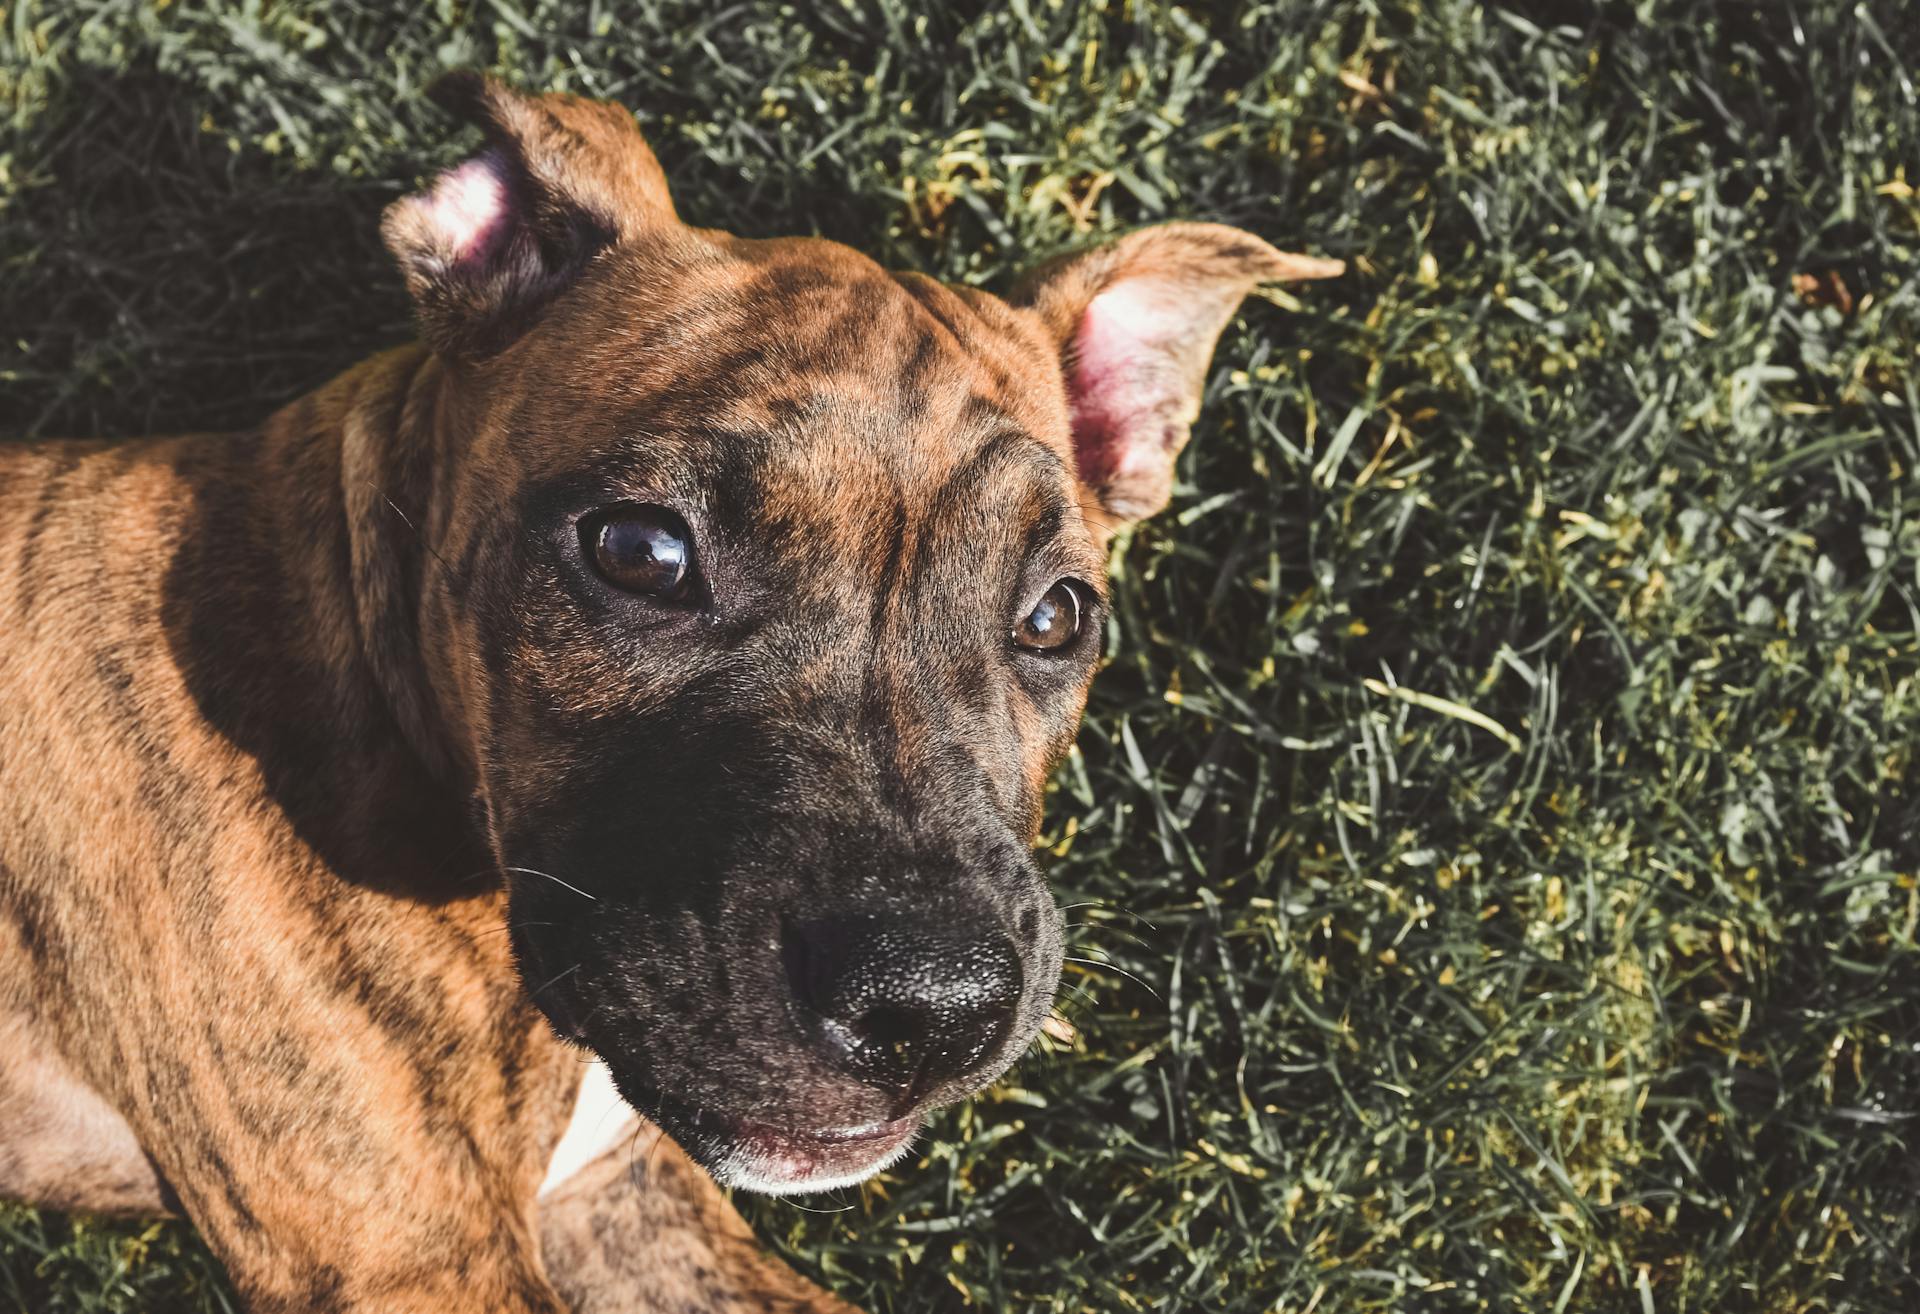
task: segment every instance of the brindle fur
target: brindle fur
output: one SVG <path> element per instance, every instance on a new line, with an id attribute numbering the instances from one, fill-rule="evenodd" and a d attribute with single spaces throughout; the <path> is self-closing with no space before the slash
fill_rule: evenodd
<path id="1" fill-rule="evenodd" d="M 1206 356 L 1239 295 L 1260 278 L 1330 273 L 1228 228 L 1181 225 L 1055 268 L 1012 303 L 881 269 L 849 249 L 812 239 L 751 243 L 678 223 L 657 166 L 623 110 L 464 78 L 447 95 L 487 130 L 486 178 L 506 180 L 510 222 L 477 269 L 418 197 L 391 210 L 385 230 L 419 305 L 427 341 L 374 358 L 243 434 L 0 446 L 0 1196 L 63 1208 L 184 1213 L 202 1231 L 252 1311 L 846 1310 L 761 1254 L 712 1181 L 647 1124 L 536 1205 L 584 1060 L 555 1030 L 608 1056 L 629 1098 L 852 1122 L 897 1111 L 781 1032 L 767 916 L 793 903 L 845 905 L 849 883 L 883 889 L 886 904 L 1018 927 L 1031 981 L 1005 1054 L 920 1099 L 920 1107 L 965 1095 L 1011 1061 L 1050 1003 L 1059 920 L 1027 858 L 1047 775 L 1077 723 L 1093 661 L 1008 674 L 997 648 L 1026 575 L 1099 578 L 1108 532 L 1166 489 L 1119 493 L 1086 471 L 1065 376 L 1079 311 L 1116 278 L 1150 276 L 1210 307 L 1169 370 L 1193 395 L 1153 399 L 1166 464 L 1184 440 Z M 554 564 L 553 516 L 584 493 L 695 503 L 731 607 L 686 632 L 652 618 L 627 635 Z M 723 1168 L 694 1117 L 689 1145 Z"/>
<path id="2" fill-rule="evenodd" d="M 775 1314 L 857 1314 L 853 1307 L 821 1291 L 763 1253 L 747 1225 L 697 1166 L 657 1127 L 634 1120 L 606 1152 L 541 1201 L 543 1257 L 555 1288 L 576 1314 L 631 1314 L 635 1311 L 749 1310 Z"/>

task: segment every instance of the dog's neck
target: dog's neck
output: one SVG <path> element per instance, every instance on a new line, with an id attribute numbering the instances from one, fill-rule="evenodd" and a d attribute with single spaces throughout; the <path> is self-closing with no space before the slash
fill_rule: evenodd
<path id="1" fill-rule="evenodd" d="M 441 730 L 446 710 L 420 656 L 422 564 L 429 556 L 441 369 L 423 349 L 411 346 L 373 358 L 276 413 L 255 433 L 236 436 L 229 461 L 212 462 L 222 486 L 189 535 L 171 582 L 175 640 L 203 711 L 224 734 L 256 759 L 275 801 L 328 866 L 346 879 L 436 901 L 480 893 L 492 882 L 491 859 L 472 811 L 471 769 Z"/>

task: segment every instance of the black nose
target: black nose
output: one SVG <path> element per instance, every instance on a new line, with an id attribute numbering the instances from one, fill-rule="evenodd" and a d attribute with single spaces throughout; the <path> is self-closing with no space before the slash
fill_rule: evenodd
<path id="1" fill-rule="evenodd" d="M 969 1073 L 996 1051 L 1012 1024 L 1024 980 L 1021 962 L 1011 942 L 999 933 L 976 934 L 869 919 L 846 919 L 789 924 L 786 947 L 789 978 L 799 1000 L 819 1019 L 829 1045 L 853 1074 L 912 1101 L 939 1084 Z"/>

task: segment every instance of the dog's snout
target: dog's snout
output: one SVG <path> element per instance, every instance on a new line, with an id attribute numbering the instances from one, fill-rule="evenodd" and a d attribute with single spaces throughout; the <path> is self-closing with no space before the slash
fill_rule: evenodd
<path id="1" fill-rule="evenodd" d="M 817 1019 L 829 1047 L 852 1074 L 911 1102 L 944 1083 L 976 1070 L 997 1050 L 1012 1025 L 1025 981 L 1021 961 L 1010 939 L 996 931 L 979 933 L 862 919 L 813 921 L 790 926 L 786 945 L 789 978 L 797 998 Z"/>

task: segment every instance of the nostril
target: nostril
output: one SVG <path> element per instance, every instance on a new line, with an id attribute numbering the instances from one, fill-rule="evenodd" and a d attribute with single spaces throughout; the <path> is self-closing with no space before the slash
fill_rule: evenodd
<path id="1" fill-rule="evenodd" d="M 842 1064 L 864 1080 L 910 1096 L 973 1071 L 997 1051 L 1013 1023 L 1025 979 L 1020 958 L 1009 938 L 1000 934 L 971 936 L 867 918 L 794 923 L 783 937 L 783 958 L 795 998 L 819 1019 L 821 1033 Z"/>
<path id="2" fill-rule="evenodd" d="M 928 1020 L 925 1016 L 900 1008 L 880 1006 L 868 1010 L 846 1024 L 848 1030 L 860 1044 L 895 1052 L 904 1046 L 911 1046 L 927 1029 Z"/>
<path id="3" fill-rule="evenodd" d="M 802 921 L 782 920 L 782 955 L 789 984 L 796 998 L 809 1009 L 823 1016 L 838 1019 L 845 1010 L 844 986 L 851 947 L 857 936 L 857 928 L 843 922 L 825 920 Z"/>
<path id="4" fill-rule="evenodd" d="M 822 1012 L 813 980 L 813 965 L 815 957 L 803 926 L 783 919 L 781 939 L 781 954 L 789 986 L 797 999 L 815 1012 Z"/>

